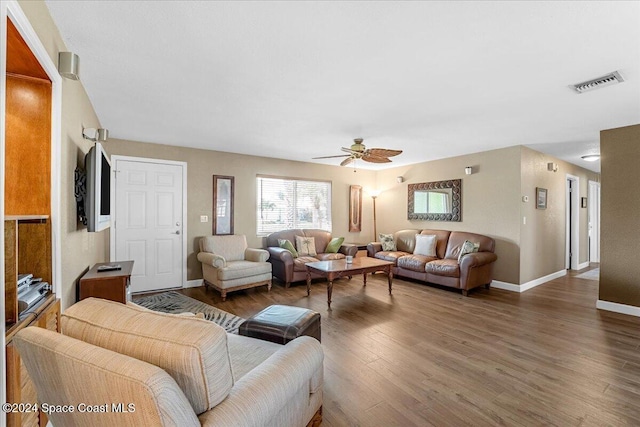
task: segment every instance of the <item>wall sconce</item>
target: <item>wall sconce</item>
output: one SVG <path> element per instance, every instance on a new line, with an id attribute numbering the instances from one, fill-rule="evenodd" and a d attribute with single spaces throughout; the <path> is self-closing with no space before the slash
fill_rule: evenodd
<path id="1" fill-rule="evenodd" d="M 99 129 L 93 128 L 84 128 L 82 132 L 83 138 L 89 140 L 94 141 L 98 141 L 102 142 L 107 141 L 108 137 L 108 129 L 98 128 Z"/>
<path id="2" fill-rule="evenodd" d="M 474 172 L 473 171 L 472 167 L 468 166 L 470 167 L 465 167 L 465 169 L 464 170 L 466 175 L 470 175 Z"/>
<path id="3" fill-rule="evenodd" d="M 61 76 L 68 78 L 72 80 L 79 80 L 79 56 L 71 52 L 59 52 L 58 70 Z"/>
<path id="4" fill-rule="evenodd" d="M 558 165 L 556 163 L 550 162 L 547 165 L 547 167 L 548 171 L 555 172 L 559 171 L 558 170 Z"/>
<path id="5" fill-rule="evenodd" d="M 397 176 L 396 179 L 398 183 L 402 183 L 404 180 L 403 176 Z"/>

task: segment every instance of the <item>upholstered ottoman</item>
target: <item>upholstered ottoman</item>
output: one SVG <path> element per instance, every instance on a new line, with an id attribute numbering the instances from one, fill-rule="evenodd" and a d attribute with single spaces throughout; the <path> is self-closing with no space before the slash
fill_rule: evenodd
<path id="1" fill-rule="evenodd" d="M 271 305 L 242 323 L 239 327 L 238 333 L 241 335 L 269 341 L 281 344 L 285 344 L 300 336 L 304 335 L 313 337 L 321 342 L 321 327 L 320 314 L 314 311 L 307 309 L 293 306 L 277 305 Z"/>

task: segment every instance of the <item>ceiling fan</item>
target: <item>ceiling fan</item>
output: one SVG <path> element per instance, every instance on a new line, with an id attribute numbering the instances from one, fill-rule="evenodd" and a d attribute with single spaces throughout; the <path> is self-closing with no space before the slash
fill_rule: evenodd
<path id="1" fill-rule="evenodd" d="M 388 163 L 392 161 L 388 158 L 402 154 L 402 150 L 396 150 L 380 148 L 375 148 L 367 149 L 363 143 L 363 138 L 356 138 L 350 148 L 341 147 L 341 150 L 349 154 L 331 156 L 315 157 L 313 159 L 337 158 L 346 157 L 340 164 L 341 166 L 345 166 L 360 159 L 367 162 L 376 163 Z"/>

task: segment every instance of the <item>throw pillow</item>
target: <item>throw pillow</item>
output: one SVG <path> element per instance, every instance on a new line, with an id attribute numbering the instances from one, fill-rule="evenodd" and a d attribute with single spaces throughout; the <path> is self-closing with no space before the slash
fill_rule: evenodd
<path id="1" fill-rule="evenodd" d="M 296 245 L 299 256 L 316 256 L 317 254 L 315 247 L 315 237 L 296 236 Z"/>
<path id="2" fill-rule="evenodd" d="M 291 241 L 284 239 L 278 239 L 279 248 L 280 247 L 286 249 L 292 253 L 294 259 L 298 257 L 298 253 L 293 245 Z"/>
<path id="3" fill-rule="evenodd" d="M 337 253 L 341 246 L 344 241 L 344 237 L 339 237 L 341 238 L 334 238 L 330 241 L 325 250 L 325 253 Z"/>
<path id="4" fill-rule="evenodd" d="M 460 263 L 463 256 L 468 255 L 466 254 L 478 252 L 480 244 L 478 243 L 474 243 L 467 240 L 466 239 L 461 248 L 461 250 L 458 259 L 458 263 Z"/>
<path id="5" fill-rule="evenodd" d="M 422 255 L 426 256 L 435 257 L 436 253 L 437 235 L 416 234 L 416 244 L 413 253 L 417 255 Z"/>
<path id="6" fill-rule="evenodd" d="M 379 241 L 381 242 L 383 251 L 395 251 L 397 250 L 393 234 L 379 234 Z"/>

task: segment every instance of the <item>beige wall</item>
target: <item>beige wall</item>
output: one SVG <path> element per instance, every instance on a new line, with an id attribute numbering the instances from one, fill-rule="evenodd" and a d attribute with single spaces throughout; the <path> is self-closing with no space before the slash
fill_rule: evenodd
<path id="1" fill-rule="evenodd" d="M 234 176 L 235 191 L 234 210 L 234 234 L 246 234 L 250 246 L 263 247 L 263 239 L 257 236 L 256 227 L 256 175 L 261 174 L 291 177 L 330 180 L 332 184 L 332 212 L 333 236 L 344 237 L 347 242 L 368 242 L 372 240 L 372 211 L 369 198 L 363 197 L 362 233 L 350 233 L 348 229 L 349 185 L 359 185 L 369 189 L 375 181 L 375 171 L 359 170 L 354 173 L 353 169 L 336 166 L 330 166 L 196 149 L 111 139 L 103 145 L 109 155 L 123 155 L 136 157 L 183 161 L 188 164 L 187 191 L 187 280 L 201 279 L 201 267 L 196 258 L 198 238 L 212 233 L 212 178 L 213 174 Z M 200 223 L 200 215 L 209 215 L 210 222 Z"/>
<path id="2" fill-rule="evenodd" d="M 62 113 L 61 180 L 61 201 L 60 212 L 62 252 L 61 257 L 62 267 L 62 283 L 56 285 L 63 309 L 74 303 L 76 298 L 76 279 L 91 265 L 108 259 L 108 246 L 109 236 L 108 231 L 97 233 L 88 233 L 83 225 L 78 223 L 74 193 L 74 171 L 77 165 L 84 166 L 84 155 L 93 144 L 83 139 L 81 134 L 83 127 L 100 127 L 99 121 L 81 82 L 63 79 L 62 96 Z M 55 65 L 58 61 L 58 51 L 68 51 L 55 25 L 44 2 L 36 1 L 19 1 L 20 5 Z"/>
<path id="3" fill-rule="evenodd" d="M 599 300 L 640 307 L 640 263 L 637 255 L 640 251 L 640 228 L 638 218 L 640 210 L 640 187 L 635 176 L 640 159 L 640 125 L 626 127 L 602 131 L 600 145 L 602 163 L 601 206 L 601 250 Z"/>
<path id="4" fill-rule="evenodd" d="M 378 172 L 377 179 L 377 186 L 383 190 L 377 200 L 378 233 L 391 233 L 401 229 L 428 228 L 475 232 L 493 237 L 496 241 L 496 252 L 498 256 L 494 272 L 495 279 L 514 284 L 519 284 L 519 227 L 518 218 L 520 214 L 520 146 L 427 162 L 404 167 L 393 168 Z M 462 178 L 462 222 L 423 221 L 411 221 L 407 219 L 408 184 Z M 473 166 L 473 175 L 465 175 L 464 170 L 465 166 Z M 406 180 L 399 185 L 395 178 L 400 175 Z"/>
<path id="5" fill-rule="evenodd" d="M 576 176 L 579 181 L 579 197 L 588 197 L 588 180 L 597 181 L 599 174 L 522 146 L 521 168 L 522 166 L 521 195 L 529 197 L 529 203 L 520 202 L 521 209 L 520 234 L 520 284 L 525 283 L 564 270 L 566 261 L 566 183 L 567 175 Z M 578 226 L 579 242 L 579 252 L 578 259 L 580 264 L 588 262 L 588 220 L 586 208 L 579 208 L 579 222 Z M 547 188 L 547 209 L 536 209 L 536 187 Z M 558 164 L 558 172 L 547 171 L 547 165 L 550 161 Z M 524 224 L 523 218 L 527 218 Z"/>

